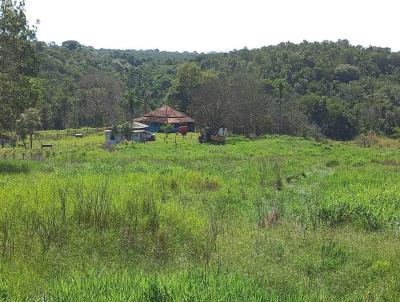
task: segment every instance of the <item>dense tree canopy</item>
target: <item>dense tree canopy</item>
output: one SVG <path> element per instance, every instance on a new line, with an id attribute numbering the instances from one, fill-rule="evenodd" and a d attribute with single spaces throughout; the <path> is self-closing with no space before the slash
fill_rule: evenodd
<path id="1" fill-rule="evenodd" d="M 309 43 L 305 41 L 299 44 L 287 43 L 250 50 L 245 49 L 222 53 L 203 54 L 163 52 L 156 50 L 139 51 L 95 49 L 81 45 L 76 41 L 66 41 L 61 45 L 38 43 L 41 58 L 40 75 L 46 89 L 45 100 L 42 104 L 43 126 L 51 128 L 58 128 L 88 125 L 108 125 L 115 122 L 120 122 L 167 102 L 179 110 L 188 111 L 201 121 L 208 118 L 208 123 L 214 123 L 217 108 L 228 101 L 230 113 L 225 115 L 233 119 L 227 124 L 251 128 L 253 132 L 262 133 L 271 132 L 296 134 L 300 130 L 289 123 L 288 116 L 296 115 L 304 126 L 308 122 L 307 129 L 317 129 L 326 136 L 337 139 L 349 139 L 360 133 L 371 130 L 391 136 L 400 125 L 400 55 L 385 48 L 353 46 L 346 40 Z M 87 83 L 89 78 L 104 77 L 98 90 Z M 243 119 L 248 116 L 247 126 Z M 213 116 L 209 111 L 214 107 Z M 205 112 L 200 112 L 199 108 L 204 108 Z"/>
<path id="2" fill-rule="evenodd" d="M 140 51 L 130 50 L 110 50 L 102 49 L 98 50 L 84 46 L 75 41 L 64 41 L 61 46 L 37 42 L 41 60 L 40 75 L 46 88 L 45 102 L 42 107 L 44 127 L 61 129 L 67 127 L 92 126 L 109 125 L 124 121 L 164 103 L 175 76 L 177 65 L 185 60 L 194 58 L 196 54 L 162 52 L 155 50 Z"/>
<path id="3" fill-rule="evenodd" d="M 1 0 L 0 3 L 0 131 L 13 129 L 17 117 L 27 108 L 36 106 L 42 95 L 41 86 L 41 82 L 36 79 L 39 69 L 39 60 L 33 43 L 35 40 L 35 30 L 28 25 L 24 11 L 24 0 L 17 3 L 11 0 Z"/>

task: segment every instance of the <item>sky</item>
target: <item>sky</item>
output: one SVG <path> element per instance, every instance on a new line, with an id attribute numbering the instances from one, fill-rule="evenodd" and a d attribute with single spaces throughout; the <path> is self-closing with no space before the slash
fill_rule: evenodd
<path id="1" fill-rule="evenodd" d="M 67 40 L 76 40 L 85 45 L 97 48 L 130 49 L 155 49 L 171 51 L 195 51 L 199 52 L 228 51 L 246 47 L 250 49 L 289 41 L 297 43 L 304 40 L 315 41 L 347 39 L 354 45 L 390 47 L 395 51 L 400 51 L 399 22 L 400 0 L 238 0 L 63 0 L 26 0 L 26 13 L 32 25 L 39 18 L 37 37 L 40 41 L 60 43 Z"/>

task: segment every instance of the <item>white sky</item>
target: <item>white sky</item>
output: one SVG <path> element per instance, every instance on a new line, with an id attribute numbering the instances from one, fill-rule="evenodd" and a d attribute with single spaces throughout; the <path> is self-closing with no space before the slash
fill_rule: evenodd
<path id="1" fill-rule="evenodd" d="M 36 19 L 40 20 L 37 36 L 39 40 L 60 44 L 66 40 L 76 40 L 83 44 L 99 48 L 140 49 L 155 49 L 175 51 L 227 51 L 244 47 L 255 48 L 285 41 L 300 42 L 304 40 L 315 41 L 347 39 L 353 44 L 367 46 L 371 45 L 391 48 L 396 51 L 400 50 L 399 22 L 400 0 L 247 0 L 73 0 L 26 0 L 26 9 L 29 20 L 33 23 Z"/>

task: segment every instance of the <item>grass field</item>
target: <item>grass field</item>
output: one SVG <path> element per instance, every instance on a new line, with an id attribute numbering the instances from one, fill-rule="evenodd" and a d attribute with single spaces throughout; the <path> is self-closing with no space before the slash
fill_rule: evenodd
<path id="1" fill-rule="evenodd" d="M 106 150 L 101 147 L 104 136 L 100 133 L 77 138 L 47 132 L 41 141 L 53 145 L 52 149 L 42 150 L 38 140 L 34 151 L 3 149 L 0 153 L 0 301 L 397 301 L 400 295 L 400 151 L 398 142 L 364 149 L 351 142 L 317 142 L 296 137 L 274 136 L 253 140 L 237 137 L 229 138 L 225 146 L 199 145 L 196 137 L 178 138 L 175 145 L 173 136 L 165 142 L 162 135 L 154 142 L 143 144 L 122 144 Z"/>

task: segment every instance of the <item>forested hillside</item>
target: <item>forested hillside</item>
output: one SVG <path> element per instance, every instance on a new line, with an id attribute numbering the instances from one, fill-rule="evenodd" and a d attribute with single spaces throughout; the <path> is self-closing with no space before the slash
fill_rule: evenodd
<path id="1" fill-rule="evenodd" d="M 223 124 L 235 130 L 258 134 L 266 132 L 297 134 L 317 131 L 331 138 L 348 139 L 370 130 L 387 135 L 395 135 L 400 123 L 400 53 L 392 52 L 387 48 L 353 46 L 346 40 L 334 42 L 310 43 L 306 41 L 300 44 L 287 43 L 251 50 L 245 49 L 222 53 L 207 54 L 163 52 L 156 50 L 137 51 L 133 50 L 99 50 L 81 45 L 75 41 L 65 41 L 61 47 L 53 44 L 37 43 L 41 61 L 39 77 L 43 79 L 45 94 L 41 107 L 44 128 L 59 128 L 83 126 L 101 126 L 119 122 L 164 103 L 171 103 L 181 110 L 191 112 L 201 123 L 214 125 Z"/>
<path id="2" fill-rule="evenodd" d="M 44 127 L 62 129 L 66 127 L 75 127 L 87 125 L 94 126 L 101 126 L 122 121 L 126 119 L 128 91 L 138 91 L 147 97 L 151 106 L 162 103 L 175 74 L 177 65 L 185 60 L 195 58 L 194 54 L 160 52 L 156 50 L 139 51 L 131 50 L 97 50 L 91 47 L 82 46 L 77 41 L 66 41 L 60 46 L 53 44 L 48 45 L 42 42 L 37 43 L 41 61 L 40 76 L 43 80 L 45 90 L 45 94 L 42 105 L 43 121 Z M 140 93 L 136 93 L 134 97 L 139 99 Z"/>

